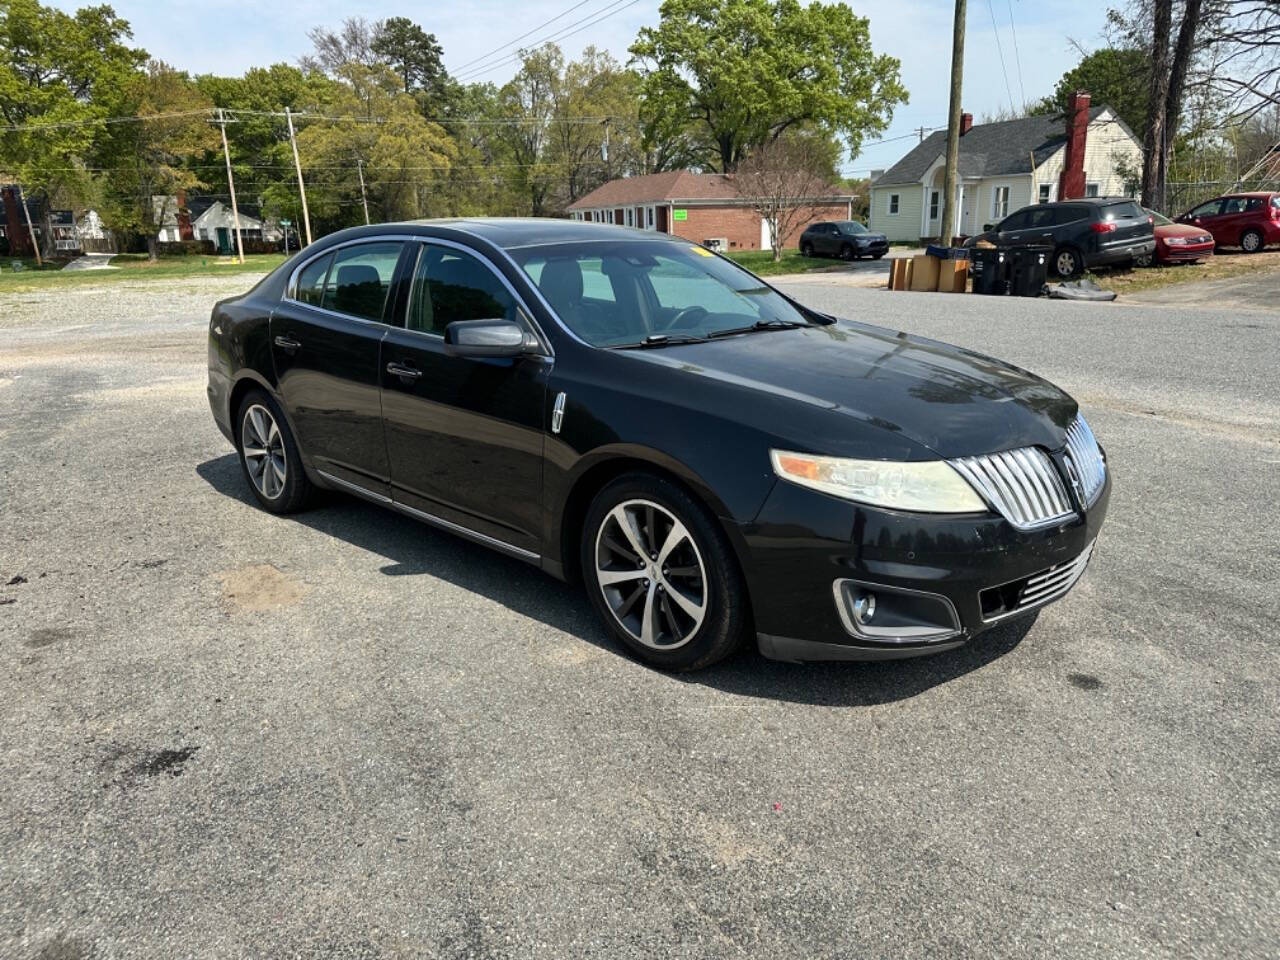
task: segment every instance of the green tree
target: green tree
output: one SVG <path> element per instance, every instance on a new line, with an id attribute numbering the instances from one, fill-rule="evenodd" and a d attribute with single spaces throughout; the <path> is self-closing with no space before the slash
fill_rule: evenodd
<path id="1" fill-rule="evenodd" d="M 802 124 L 816 124 L 838 131 L 852 154 L 856 154 L 865 136 L 884 131 L 896 105 L 908 99 L 899 77 L 899 60 L 873 52 L 868 19 L 856 16 L 845 3 L 802 5 L 796 0 L 664 0 L 658 27 L 642 29 L 630 52 L 643 67 L 645 112 L 649 118 L 678 117 L 691 124 L 722 171 L 731 172 L 749 151 Z"/>
<path id="2" fill-rule="evenodd" d="M 403 17 L 392 17 L 380 23 L 375 31 L 371 44 L 372 51 L 384 59 L 402 79 L 405 94 L 419 89 L 428 93 L 431 102 L 438 101 L 446 74 L 442 62 L 442 49 L 435 36 L 426 32 L 418 25 Z"/>
<path id="3" fill-rule="evenodd" d="M 150 258 L 157 258 L 157 235 L 166 199 L 180 190 L 189 190 L 203 183 L 192 167 L 195 160 L 221 147 L 220 135 L 210 121 L 214 106 L 187 74 L 155 60 L 143 72 L 131 76 L 104 104 L 110 116 L 133 116 L 139 121 L 106 126 L 95 147 L 103 173 L 100 181 L 101 213 L 104 223 L 113 230 L 145 236 Z"/>
<path id="4" fill-rule="evenodd" d="M 1069 96 L 1074 92 L 1082 90 L 1090 92 L 1094 105 L 1108 104 L 1140 139 L 1144 136 L 1149 102 L 1151 66 L 1148 52 L 1137 48 L 1103 48 L 1084 56 L 1078 64 L 1064 74 L 1055 87 L 1054 94 L 1035 105 L 1032 112 L 1038 114 L 1065 113 Z"/>
<path id="5" fill-rule="evenodd" d="M 71 15 L 33 0 L 10 0 L 0 6 L 0 123 L 25 129 L 0 131 L 0 172 L 22 184 L 26 190 L 75 206 L 92 196 L 93 184 L 84 161 L 104 127 L 98 121 L 108 114 L 103 103 L 111 91 L 129 82 L 146 60 L 145 52 L 126 45 L 131 36 L 129 25 L 108 6 L 86 7 Z"/>
<path id="6" fill-rule="evenodd" d="M 450 171 L 458 151 L 442 127 L 423 118 L 413 97 L 402 92 L 400 80 L 389 68 L 351 63 L 337 71 L 343 82 L 326 113 L 338 119 L 307 120 L 298 135 L 298 146 L 308 186 L 308 200 L 313 220 L 330 230 L 364 221 L 357 166 L 363 167 L 371 219 L 382 221 L 414 219 L 432 215 L 435 192 Z"/>

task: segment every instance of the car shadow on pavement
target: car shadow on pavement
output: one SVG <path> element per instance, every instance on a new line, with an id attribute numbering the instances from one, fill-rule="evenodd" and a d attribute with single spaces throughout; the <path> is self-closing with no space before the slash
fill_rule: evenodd
<path id="1" fill-rule="evenodd" d="M 596 615 L 579 586 L 564 583 L 534 567 L 428 525 L 407 520 L 395 512 L 340 494 L 319 492 L 314 508 L 282 518 L 344 541 L 390 561 L 378 569 L 386 576 L 429 575 L 483 596 L 514 611 L 621 657 L 628 654 L 598 623 Z M 788 664 L 765 660 L 752 645 L 742 653 L 710 668 L 672 677 L 678 682 L 702 685 L 736 695 L 833 706 L 868 706 L 905 700 L 982 667 L 1014 649 L 1034 624 L 1033 617 L 1002 625 L 963 648 L 931 657 L 883 662 Z M 196 473 L 218 493 L 260 509 L 246 486 L 236 454 L 228 454 L 197 465 Z"/>

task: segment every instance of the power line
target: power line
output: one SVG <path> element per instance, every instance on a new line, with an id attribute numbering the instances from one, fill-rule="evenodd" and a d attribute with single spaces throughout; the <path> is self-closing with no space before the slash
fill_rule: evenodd
<path id="1" fill-rule="evenodd" d="M 454 72 L 455 76 L 473 65 L 488 59 L 495 54 L 509 47 L 531 35 L 540 31 L 547 26 L 592 1 L 590 0 L 579 0 L 581 1 L 539 25 L 512 40 L 500 45 L 487 53 L 481 56 L 460 65 Z"/>
<path id="2" fill-rule="evenodd" d="M 569 38 L 635 5 L 641 0 L 632 0 L 623 4 L 623 0 L 612 0 L 614 1 L 585 19 L 596 17 L 585 23 L 581 20 L 571 24 L 562 31 L 541 39 L 537 45 L 542 46 Z M 470 82 L 477 77 L 521 60 L 521 50 L 514 54 L 490 65 L 465 72 L 465 76 L 455 76 L 455 79 Z M 584 24 L 576 29 L 570 29 L 577 24 Z"/>
<path id="3" fill-rule="evenodd" d="M 1015 106 L 1005 64 L 999 32 L 993 8 L 992 0 L 987 0 L 998 52 L 1011 109 L 1016 115 L 1017 111 Z"/>
<path id="4" fill-rule="evenodd" d="M 1027 101 L 1020 62 L 1020 54 L 1016 34 L 1016 28 L 1014 22 L 1012 0 L 1008 0 L 1011 30 L 1015 54 L 1015 59 L 1022 101 L 1025 109 Z"/>

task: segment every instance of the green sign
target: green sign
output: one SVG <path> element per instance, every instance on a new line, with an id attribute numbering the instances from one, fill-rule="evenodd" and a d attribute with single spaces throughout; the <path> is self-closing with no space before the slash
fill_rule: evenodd
<path id="1" fill-rule="evenodd" d="M 688 217 L 688 211 L 685 209 L 675 209 L 673 212 L 673 219 L 676 221 L 687 221 Z"/>

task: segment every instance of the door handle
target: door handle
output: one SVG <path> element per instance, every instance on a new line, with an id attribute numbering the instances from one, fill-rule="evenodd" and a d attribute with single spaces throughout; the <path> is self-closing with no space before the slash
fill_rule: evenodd
<path id="1" fill-rule="evenodd" d="M 394 362 L 389 362 L 386 367 L 387 372 L 398 377 L 405 382 L 411 382 L 416 381 L 423 376 L 422 371 L 410 366 L 404 365 Z"/>
<path id="2" fill-rule="evenodd" d="M 301 342 L 289 336 L 283 335 L 274 337 L 274 342 L 276 346 L 289 353 L 295 352 L 302 346 Z"/>

